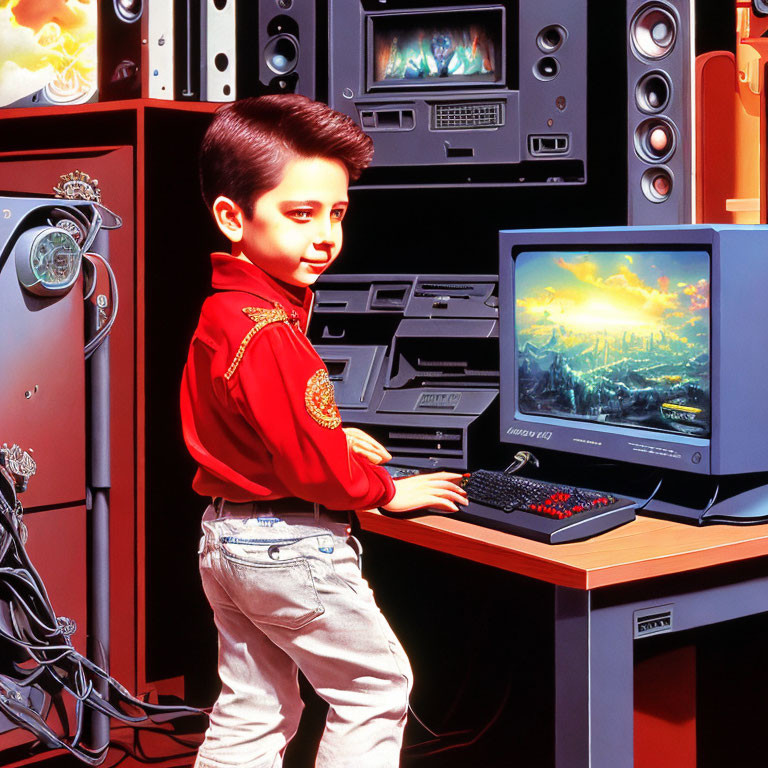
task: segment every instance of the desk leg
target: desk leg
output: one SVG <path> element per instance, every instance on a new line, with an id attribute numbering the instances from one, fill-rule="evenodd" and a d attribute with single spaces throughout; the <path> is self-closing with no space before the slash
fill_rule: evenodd
<path id="1" fill-rule="evenodd" d="M 593 609 L 591 592 L 561 587 L 555 587 L 555 751 L 557 768 L 633 768 L 633 651 L 632 610 L 621 606 Z"/>

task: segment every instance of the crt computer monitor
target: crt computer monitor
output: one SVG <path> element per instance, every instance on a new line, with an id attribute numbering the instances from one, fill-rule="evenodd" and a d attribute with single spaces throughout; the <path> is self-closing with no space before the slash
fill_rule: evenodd
<path id="1" fill-rule="evenodd" d="M 512 443 L 701 474 L 724 475 L 768 471 L 768 226 L 688 225 L 660 227 L 631 227 L 501 231 L 500 240 L 501 440 Z"/>

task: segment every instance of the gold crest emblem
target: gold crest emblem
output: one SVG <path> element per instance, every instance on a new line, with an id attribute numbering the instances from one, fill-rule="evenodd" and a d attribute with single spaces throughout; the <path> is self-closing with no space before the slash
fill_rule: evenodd
<path id="1" fill-rule="evenodd" d="M 56 197 L 72 200 L 82 200 L 101 203 L 101 191 L 98 186 L 99 183 L 97 179 L 92 179 L 87 173 L 76 170 L 68 174 L 60 175 L 59 184 L 53 188 Z"/>
<path id="2" fill-rule="evenodd" d="M 335 400 L 333 387 L 326 370 L 320 369 L 309 378 L 305 393 L 305 405 L 309 414 L 318 424 L 329 429 L 334 429 L 340 426 L 342 421 Z"/>

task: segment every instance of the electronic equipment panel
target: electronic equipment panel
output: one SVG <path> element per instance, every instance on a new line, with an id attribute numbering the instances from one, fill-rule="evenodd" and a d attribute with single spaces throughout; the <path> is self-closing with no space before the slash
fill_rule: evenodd
<path id="1" fill-rule="evenodd" d="M 515 166 L 505 179 L 517 183 L 585 183 L 586 150 L 586 87 L 587 5 L 584 1 L 544 0 L 457 2 L 453 0 L 379 3 L 372 0 L 333 0 L 329 5 L 329 104 L 355 119 L 373 137 L 376 149 L 373 165 L 364 179 L 365 184 L 468 183 L 484 169 Z M 430 176 L 429 167 L 443 169 Z"/>
<path id="2" fill-rule="evenodd" d="M 364 427 L 391 452 L 394 467 L 465 469 L 486 448 L 496 444 L 498 378 L 498 307 L 496 275 L 330 275 L 318 279 L 310 336 L 327 368 L 345 424 Z"/>
<path id="3" fill-rule="evenodd" d="M 0 197 L 0 318 L 6 333 L 0 368 L 0 395 L 5 406 L 0 437 L 0 461 L 21 497 L 30 534 L 29 555 L 41 557 L 40 574 L 53 577 L 52 596 L 61 596 L 62 619 L 74 632 L 78 624 L 86 631 L 86 620 L 93 615 L 87 603 L 89 570 L 86 522 L 93 515 L 94 499 L 103 489 L 94 486 L 105 479 L 96 473 L 93 457 L 101 446 L 86 445 L 87 408 L 85 359 L 102 343 L 114 320 L 111 289 L 116 281 L 110 276 L 108 289 L 98 276 L 106 262 L 97 251 L 108 253 L 108 243 L 102 230 L 119 227 L 120 219 L 98 203 L 39 197 Z M 33 683 L 34 674 L 24 681 L 6 676 L 2 684 L 15 693 L 17 702 L 45 719 L 51 701 Z M 7 746 L 29 740 L 28 734 L 11 731 L 24 723 L 0 715 L 0 731 Z M 78 651 L 86 652 L 86 640 L 94 633 L 80 632 L 74 642 Z M 84 339 L 86 319 L 99 328 L 89 340 Z M 92 306 L 104 314 L 85 310 L 93 293 L 98 293 Z M 28 480 L 35 474 L 41 475 L 27 487 Z M 88 458 L 92 469 L 86 478 Z"/>
<path id="4" fill-rule="evenodd" d="M 212 101 L 227 101 L 269 93 L 299 93 L 314 99 L 319 60 L 316 50 L 324 34 L 317 26 L 316 2 L 297 2 L 266 0 L 202 0 L 197 8 L 193 3 L 181 8 L 177 1 L 175 20 L 175 34 L 176 98 Z M 320 71 L 326 70 L 324 60 Z"/>

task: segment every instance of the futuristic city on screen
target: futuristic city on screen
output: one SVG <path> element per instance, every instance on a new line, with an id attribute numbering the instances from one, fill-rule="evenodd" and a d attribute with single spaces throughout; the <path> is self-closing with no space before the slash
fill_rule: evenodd
<path id="1" fill-rule="evenodd" d="M 518 362 L 518 405 L 520 412 L 656 430 L 701 437 L 711 435 L 710 362 L 709 254 L 702 251 L 603 252 L 526 252 L 518 254 L 515 269 L 515 321 Z"/>
<path id="2" fill-rule="evenodd" d="M 482 25 L 470 25 L 460 28 L 415 25 L 404 28 L 377 28 L 375 36 L 376 51 L 375 80 L 381 82 L 404 80 L 433 80 L 441 78 L 462 79 L 468 77 L 482 81 L 495 82 L 498 78 L 495 61 L 495 47 L 491 36 Z"/>

